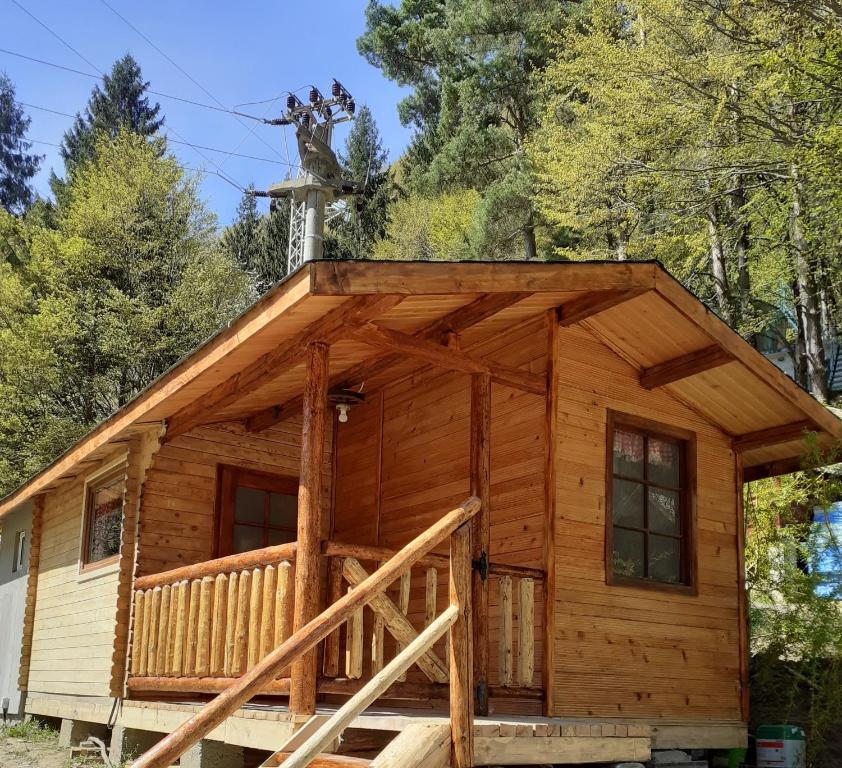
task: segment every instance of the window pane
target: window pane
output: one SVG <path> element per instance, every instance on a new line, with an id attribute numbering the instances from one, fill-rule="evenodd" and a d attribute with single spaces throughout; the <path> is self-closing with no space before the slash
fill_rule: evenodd
<path id="1" fill-rule="evenodd" d="M 269 529 L 268 534 L 268 545 L 270 546 L 288 543 L 296 541 L 296 530 L 281 530 Z"/>
<path id="2" fill-rule="evenodd" d="M 293 495 L 271 493 L 270 498 L 269 524 L 273 527 L 280 528 L 285 528 L 295 530 L 297 526 L 297 497 Z"/>
<path id="3" fill-rule="evenodd" d="M 613 569 L 615 574 L 643 578 L 644 574 L 644 536 L 643 532 L 625 530 L 614 526 L 613 535 Z"/>
<path id="4" fill-rule="evenodd" d="M 675 442 L 658 439 L 653 437 L 649 439 L 648 448 L 648 480 L 652 483 L 674 487 L 679 487 L 680 481 L 679 473 L 680 461 L 680 445 Z"/>
<path id="5" fill-rule="evenodd" d="M 680 540 L 656 535 L 650 535 L 649 544 L 649 575 L 652 580 L 670 583 L 679 583 L 681 579 L 680 554 Z"/>
<path id="6" fill-rule="evenodd" d="M 119 552 L 122 520 L 123 502 L 123 479 L 117 479 L 108 484 L 94 490 L 92 496 L 89 523 L 87 562 L 92 563 L 115 555 Z"/>
<path id="7" fill-rule="evenodd" d="M 613 447 L 613 470 L 615 474 L 633 478 L 643 478 L 644 440 L 642 435 L 615 429 Z"/>
<path id="8" fill-rule="evenodd" d="M 642 484 L 614 478 L 613 483 L 613 495 L 612 504 L 613 520 L 615 524 L 631 527 L 644 527 L 643 494 L 645 488 Z"/>
<path id="9" fill-rule="evenodd" d="M 259 490 L 245 487 L 237 487 L 235 501 L 235 520 L 239 522 L 250 522 L 264 524 L 264 505 L 265 493 Z"/>
<path id="10" fill-rule="evenodd" d="M 680 534 L 680 494 L 676 491 L 668 491 L 656 488 L 650 486 L 648 490 L 649 496 L 649 530 L 654 532 L 676 534 Z"/>
<path id="11" fill-rule="evenodd" d="M 256 549 L 261 549 L 264 545 L 263 540 L 264 528 L 253 526 L 234 524 L 233 529 L 232 545 L 234 554 Z"/>

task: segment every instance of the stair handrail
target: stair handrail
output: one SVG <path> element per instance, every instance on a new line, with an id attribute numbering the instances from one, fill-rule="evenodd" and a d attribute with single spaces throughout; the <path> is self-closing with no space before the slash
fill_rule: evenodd
<path id="1" fill-rule="evenodd" d="M 480 500 L 473 495 L 450 511 L 400 550 L 358 586 L 352 589 L 315 618 L 297 631 L 195 714 L 131 764 L 131 768 L 166 768 L 246 703 L 293 661 L 311 649 L 344 622 L 357 610 L 367 605 L 374 596 L 382 592 L 413 565 L 473 517 L 480 508 Z"/>

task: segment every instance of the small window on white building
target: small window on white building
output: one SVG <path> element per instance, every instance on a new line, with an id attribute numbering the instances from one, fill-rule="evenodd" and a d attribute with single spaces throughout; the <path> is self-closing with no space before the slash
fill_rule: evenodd
<path id="1" fill-rule="evenodd" d="M 18 531 L 15 538 L 12 572 L 18 572 L 24 569 L 25 547 L 25 541 L 26 535 L 25 531 Z"/>

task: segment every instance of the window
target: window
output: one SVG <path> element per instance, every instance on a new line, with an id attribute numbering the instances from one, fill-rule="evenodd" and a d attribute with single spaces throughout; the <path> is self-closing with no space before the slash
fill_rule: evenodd
<path id="1" fill-rule="evenodd" d="M 232 467 L 222 466 L 220 474 L 220 502 L 218 544 L 218 557 L 295 541 L 297 537 L 297 508 L 298 478 L 279 476 Z"/>
<path id="2" fill-rule="evenodd" d="M 17 572 L 22 571 L 24 567 L 25 557 L 25 547 L 26 531 L 17 531 L 15 539 L 15 543 L 13 555 L 13 560 L 12 571 Z"/>
<path id="3" fill-rule="evenodd" d="M 632 584 L 691 589 L 695 582 L 693 549 L 695 440 L 692 433 L 635 417 L 608 412 L 607 455 L 606 573 L 609 584 Z"/>
<path id="4" fill-rule="evenodd" d="M 120 469 L 87 485 L 86 497 L 85 526 L 83 541 L 83 570 L 87 566 L 103 566 L 116 561 L 119 555 L 123 515 L 125 468 Z"/>

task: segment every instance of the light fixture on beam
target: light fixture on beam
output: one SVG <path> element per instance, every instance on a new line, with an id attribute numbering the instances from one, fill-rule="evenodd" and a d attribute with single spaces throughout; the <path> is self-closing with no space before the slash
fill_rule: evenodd
<path id="1" fill-rule="evenodd" d="M 338 419 L 340 423 L 348 423 L 348 415 L 351 407 L 362 403 L 366 400 L 361 392 L 345 389 L 340 389 L 328 394 L 328 403 L 334 406 L 338 412 Z"/>

